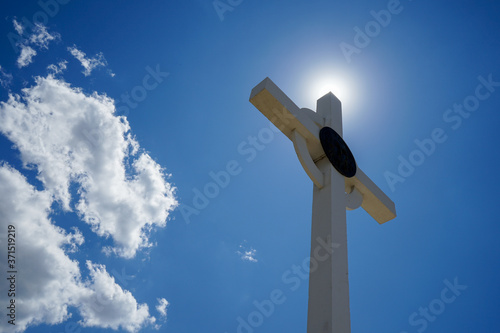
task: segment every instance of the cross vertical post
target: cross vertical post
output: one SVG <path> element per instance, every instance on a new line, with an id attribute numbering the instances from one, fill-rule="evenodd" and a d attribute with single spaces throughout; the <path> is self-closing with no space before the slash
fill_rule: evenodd
<path id="1" fill-rule="evenodd" d="M 313 197 L 310 259 L 317 263 L 316 270 L 311 262 L 309 281 L 309 293 L 307 325 L 307 332 L 350 332 L 350 316 L 348 270 L 345 188 L 345 181 L 343 176 L 337 172 L 327 158 L 323 158 L 316 163 L 324 176 L 323 188 L 319 188 L 315 183 L 313 187 Z M 325 125 L 330 127 L 342 136 L 342 119 L 340 102 L 331 93 L 318 100 L 317 111 L 325 120 Z M 320 256 L 318 252 L 323 243 L 329 247 L 328 256 Z"/>

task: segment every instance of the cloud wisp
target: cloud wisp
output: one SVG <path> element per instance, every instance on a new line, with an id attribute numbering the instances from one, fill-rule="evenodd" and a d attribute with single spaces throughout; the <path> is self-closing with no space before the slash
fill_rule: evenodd
<path id="1" fill-rule="evenodd" d="M 3 88 L 7 88 L 11 83 L 13 78 L 12 74 L 8 73 L 5 71 L 4 70 L 0 64 L 0 84 Z"/>
<path id="2" fill-rule="evenodd" d="M 165 319 L 166 321 L 167 313 L 167 307 L 169 306 L 169 302 L 164 298 L 159 298 L 157 299 L 158 303 L 158 306 L 157 304 L 156 309 L 160 314 L 161 318 Z"/>
<path id="3" fill-rule="evenodd" d="M 33 62 L 33 57 L 37 55 L 37 51 L 33 47 L 47 50 L 50 42 L 60 39 L 60 35 L 56 33 L 49 33 L 44 25 L 39 23 L 37 23 L 33 26 L 32 33 L 25 38 L 19 41 L 16 46 L 20 48 L 20 54 L 17 60 L 17 64 L 20 69 L 27 66 Z M 14 19 L 13 24 L 16 31 L 21 36 L 25 31 L 25 30 L 21 23 L 20 23 Z"/>
<path id="4" fill-rule="evenodd" d="M 248 247 L 245 241 L 244 243 L 239 245 L 239 250 L 235 252 L 239 255 L 241 260 L 246 261 L 253 262 L 255 263 L 259 261 L 256 258 L 256 256 L 257 250 L 251 247 Z"/>
<path id="5" fill-rule="evenodd" d="M 74 45 L 73 47 L 68 47 L 68 51 L 79 61 L 84 68 L 84 71 L 82 72 L 85 76 L 89 76 L 95 68 L 99 67 L 103 67 L 107 66 L 107 62 L 102 52 L 98 53 L 94 57 L 90 58 L 86 56 L 84 52 L 80 50 Z M 110 73 L 111 76 L 114 76 L 114 73 Z"/>

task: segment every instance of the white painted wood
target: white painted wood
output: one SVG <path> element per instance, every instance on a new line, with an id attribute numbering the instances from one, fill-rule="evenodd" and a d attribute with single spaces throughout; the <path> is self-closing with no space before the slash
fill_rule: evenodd
<path id="1" fill-rule="evenodd" d="M 324 153 L 319 137 L 319 130 L 325 126 L 331 127 L 342 137 L 342 116 L 341 103 L 331 92 L 317 100 L 317 112 L 305 108 L 300 109 L 267 77 L 252 90 L 250 100 L 256 107 L 292 141 L 299 160 L 313 183 L 313 198 L 312 217 L 308 315 L 307 333 L 350 333 L 350 320 L 346 216 L 346 209 L 355 209 L 362 206 L 380 225 L 396 217 L 395 205 L 364 173 L 358 166 L 355 177 L 347 178 L 336 171 Z"/>
<path id="2" fill-rule="evenodd" d="M 316 165 L 312 159 L 308 151 L 306 141 L 302 135 L 297 131 L 293 129 L 292 135 L 292 139 L 296 153 L 302 166 L 310 178 L 317 187 L 322 188 L 324 183 L 324 178 L 323 173 Z"/>
<path id="3" fill-rule="evenodd" d="M 309 278 L 309 292 L 307 326 L 307 333 L 333 333 L 350 333 L 350 315 L 348 269 L 345 190 L 344 189 L 344 177 L 337 172 L 326 157 L 317 163 L 318 167 L 324 172 L 325 179 L 323 188 L 313 187 L 313 201 L 311 239 L 311 266 Z M 331 250 L 326 259 L 322 252 L 317 249 L 326 243 Z"/>
<path id="4" fill-rule="evenodd" d="M 305 112 L 300 112 L 300 110 L 268 77 L 252 89 L 250 100 L 254 106 L 258 109 L 278 128 L 292 141 L 292 131 L 295 129 L 306 139 L 310 155 L 314 161 L 324 155 L 319 138 L 319 133 L 320 127 L 317 126 L 314 121 L 309 118 Z"/>
<path id="5" fill-rule="evenodd" d="M 395 218 L 396 214 L 395 204 L 358 166 L 358 168 L 355 176 L 351 178 L 346 178 L 345 181 L 346 187 L 351 188 L 353 185 L 363 196 L 362 208 L 376 220 L 380 225 Z"/>
<path id="6" fill-rule="evenodd" d="M 324 187 L 320 189 L 314 184 L 313 191 L 313 204 L 311 238 L 311 261 L 317 260 L 318 270 L 310 270 L 307 333 L 332 332 L 350 332 L 350 317 L 347 246 L 345 181 L 343 176 L 337 172 L 326 156 L 316 163 L 325 176 Z M 342 118 L 340 101 L 330 92 L 317 101 L 317 114 L 323 118 L 324 126 L 329 126 L 342 136 Z M 315 258 L 320 238 L 328 244 L 327 239 L 331 239 L 330 245 L 333 251 L 327 259 L 322 261 Z"/>
<path id="7" fill-rule="evenodd" d="M 347 190 L 346 191 L 346 209 L 349 210 L 354 210 L 358 208 L 362 205 L 363 200 L 363 196 L 359 190 L 355 187 L 354 186 Z"/>

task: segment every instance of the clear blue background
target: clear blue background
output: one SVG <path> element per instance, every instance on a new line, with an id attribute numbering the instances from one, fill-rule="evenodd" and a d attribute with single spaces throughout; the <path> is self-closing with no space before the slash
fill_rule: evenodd
<path id="1" fill-rule="evenodd" d="M 309 256 L 312 184 L 299 164 L 291 142 L 280 133 L 249 163 L 236 147 L 270 124 L 248 100 L 252 88 L 268 75 L 299 106 L 314 109 L 317 96 L 309 93 L 315 75 L 335 76 L 338 72 L 353 82 L 349 100 L 344 101 L 344 136 L 362 169 L 396 203 L 398 218 L 380 226 L 363 210 L 348 212 L 349 259 L 352 332 L 415 332 L 423 326 L 410 326 L 409 316 L 440 296 L 446 279 L 468 286 L 427 328 L 426 332 L 498 332 L 500 287 L 497 203 L 500 87 L 456 130 L 442 119 L 446 110 L 475 92 L 479 75 L 500 82 L 500 5 L 494 1 L 401 1 L 402 10 L 348 63 L 339 46 L 342 42 L 353 44 L 355 30 L 373 20 L 369 11 L 387 9 L 387 1 L 245 1 L 225 13 L 222 22 L 210 1 L 85 1 L 71 0 L 46 25 L 61 34 L 62 43 L 40 52 L 33 65 L 20 70 L 14 65 L 17 57 L 6 35 L 13 31 L 12 18 L 31 17 L 42 8 L 34 1 L 4 1 L 0 6 L 0 65 L 15 75 L 13 90 L 21 88 L 25 79 L 30 86 L 47 65 L 66 58 L 69 62 L 65 80 L 87 92 L 105 93 L 119 101 L 121 95 L 142 84 L 147 66 L 171 73 L 167 79 L 126 115 L 139 142 L 170 174 L 181 204 L 193 206 L 194 189 L 202 190 L 211 179 L 208 173 L 222 171 L 230 160 L 236 160 L 243 170 L 187 224 L 178 208 L 166 228 L 155 231 L 152 238 L 157 244 L 148 254 L 142 253 L 131 260 L 104 257 L 99 248 L 100 241 L 74 216 L 59 217 L 61 225 L 78 224 L 88 240 L 74 259 L 90 258 L 130 277 L 116 281 L 152 310 L 158 297 L 165 297 L 170 303 L 164 332 L 237 332 L 237 317 L 246 318 L 255 308 L 252 301 L 268 299 L 271 291 L 280 288 L 287 298 L 254 332 L 305 332 L 307 316 L 307 280 L 294 292 L 282 279 L 283 273 Z M 383 172 L 397 173 L 400 154 L 406 159 L 417 147 L 413 140 L 429 138 L 435 128 L 443 128 L 448 138 L 402 183 L 397 184 L 392 192 Z M 64 48 L 74 44 L 90 56 L 102 51 L 115 78 L 97 71 L 90 77 L 83 77 L 80 66 Z M 19 159 L 4 136 L 0 139 L 1 159 L 19 167 Z M 242 261 L 236 252 L 242 242 L 255 249 L 257 262 Z M 41 325 L 26 332 L 62 332 L 63 324 L 53 327 Z M 110 330 L 84 328 L 83 332 L 106 332 Z M 6 100 L 8 92 L 2 88 L 0 98 Z"/>

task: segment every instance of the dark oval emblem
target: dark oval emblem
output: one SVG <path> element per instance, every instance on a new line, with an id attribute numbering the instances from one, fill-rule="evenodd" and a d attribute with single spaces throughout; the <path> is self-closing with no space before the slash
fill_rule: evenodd
<path id="1" fill-rule="evenodd" d="M 323 127 L 320 131 L 320 142 L 325 153 L 331 163 L 339 173 L 346 177 L 351 178 L 356 174 L 357 168 L 354 157 L 346 143 L 339 134 L 329 127 Z"/>

